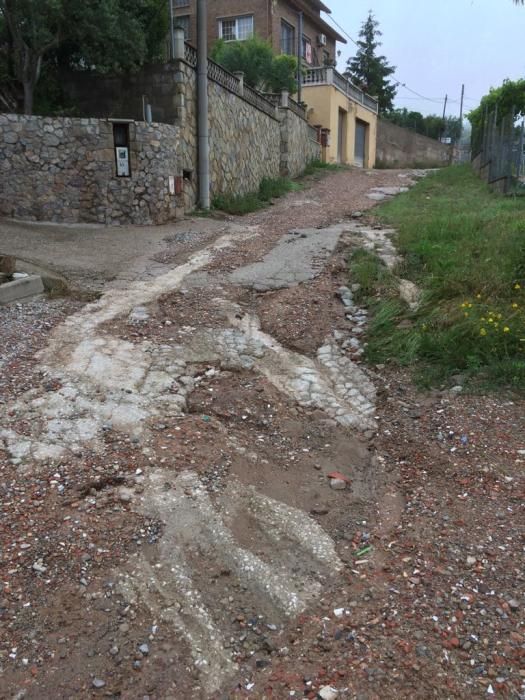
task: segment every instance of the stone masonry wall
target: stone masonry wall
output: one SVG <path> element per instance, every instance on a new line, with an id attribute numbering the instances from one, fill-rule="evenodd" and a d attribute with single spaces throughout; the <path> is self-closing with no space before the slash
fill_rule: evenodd
<path id="1" fill-rule="evenodd" d="M 209 78 L 209 89 L 211 192 L 212 197 L 222 193 L 242 194 L 257 190 L 263 177 L 275 178 L 280 174 L 299 175 L 310 161 L 320 158 L 320 147 L 312 139 L 313 129 L 290 109 L 276 109 L 274 118 L 216 80 Z M 129 76 L 98 76 L 87 73 L 75 76 L 74 81 L 66 74 L 62 77 L 70 100 L 84 116 L 142 119 L 143 109 L 142 96 L 146 95 L 155 120 L 180 126 L 179 154 L 181 171 L 186 172 L 183 184 L 184 210 L 191 211 L 195 206 L 198 198 L 197 157 L 197 93 L 195 68 L 187 62 L 180 60 L 168 64 L 148 66 Z M 234 86 L 238 81 L 230 75 L 229 82 Z"/>
<path id="2" fill-rule="evenodd" d="M 218 83 L 209 79 L 208 86 L 209 102 L 210 172 L 211 198 L 221 194 L 231 194 L 240 195 L 257 190 L 264 177 L 276 178 L 279 174 L 281 142 L 279 120 L 264 113 Z M 178 62 L 180 73 L 177 79 L 179 94 L 184 98 L 179 102 L 183 106 L 181 118 L 180 160 L 182 169 L 191 174 L 191 179 L 184 180 L 185 194 L 185 209 L 191 209 L 197 200 L 197 115 L 196 74 L 194 68 L 183 62 Z"/>
<path id="3" fill-rule="evenodd" d="M 385 120 L 378 120 L 377 148 L 376 165 L 386 167 L 432 167 L 448 165 L 452 156 L 451 146 L 443 144 L 438 141 L 393 124 Z"/>
<path id="4" fill-rule="evenodd" d="M 162 124 L 148 124 L 137 122 L 130 124 L 130 152 L 131 178 L 117 178 L 112 123 L 105 120 L 78 118 L 49 118 L 0 114 L 0 214 L 23 219 L 72 223 L 87 222 L 107 224 L 158 224 L 174 219 L 177 203 L 175 196 L 169 193 L 168 176 L 178 174 L 177 153 L 179 136 L 177 127 Z"/>
<path id="5" fill-rule="evenodd" d="M 315 129 L 289 108 L 280 108 L 281 122 L 281 174 L 293 178 L 299 176 L 310 162 L 321 159 L 321 147 L 315 138 Z"/>

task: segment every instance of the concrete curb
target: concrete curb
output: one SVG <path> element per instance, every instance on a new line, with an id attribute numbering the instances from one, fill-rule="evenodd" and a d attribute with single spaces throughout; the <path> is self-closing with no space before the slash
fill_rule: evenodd
<path id="1" fill-rule="evenodd" d="M 40 276 L 33 275 L 19 279 L 0 285 L 0 305 L 8 303 L 44 292 L 44 286 Z"/>

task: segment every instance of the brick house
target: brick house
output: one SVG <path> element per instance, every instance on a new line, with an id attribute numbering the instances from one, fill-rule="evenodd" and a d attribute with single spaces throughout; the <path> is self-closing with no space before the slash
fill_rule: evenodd
<path id="1" fill-rule="evenodd" d="M 335 65 L 336 55 L 336 41 L 346 43 L 345 39 L 321 18 L 321 12 L 331 13 L 329 9 L 319 0 L 211 0 L 208 4 L 208 41 L 210 48 L 219 37 L 225 40 L 242 40 L 254 35 L 270 41 L 276 54 L 284 53 L 297 56 L 299 29 L 299 17 L 302 12 L 303 26 L 301 48 L 303 59 L 307 66 Z M 196 43 L 196 0 L 172 0 L 176 24 L 184 28 L 188 42 Z"/>
<path id="2" fill-rule="evenodd" d="M 210 48 L 219 38 L 227 41 L 244 40 L 255 35 L 270 41 L 275 53 L 297 55 L 300 19 L 302 13 L 302 27 L 301 50 L 305 71 L 301 97 L 307 105 L 308 120 L 312 126 L 324 129 L 323 159 L 328 162 L 347 164 L 370 168 L 374 166 L 376 157 L 378 101 L 366 94 L 335 69 L 337 54 L 336 42 L 346 43 L 345 39 L 322 18 L 321 12 L 330 13 L 330 9 L 319 0 L 208 0 L 208 44 Z M 174 25 L 183 27 L 187 42 L 195 44 L 197 32 L 196 13 L 197 0 L 173 0 Z"/>

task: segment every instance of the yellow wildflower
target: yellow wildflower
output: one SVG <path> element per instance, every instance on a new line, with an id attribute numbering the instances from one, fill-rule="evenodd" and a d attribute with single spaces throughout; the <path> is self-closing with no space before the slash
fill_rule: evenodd
<path id="1" fill-rule="evenodd" d="M 487 332 L 485 328 L 481 328 L 480 331 L 480 335 L 482 336 L 486 336 L 487 334 Z"/>
<path id="2" fill-rule="evenodd" d="M 519 305 L 517 303 L 513 303 L 512 306 L 513 309 L 515 309 L 519 308 Z"/>
<path id="3" fill-rule="evenodd" d="M 493 318 L 490 317 L 488 320 L 488 323 L 492 324 L 494 322 Z"/>
<path id="4" fill-rule="evenodd" d="M 506 325 L 503 329 L 504 334 L 505 333 L 509 333 L 510 332 L 510 328 L 507 326 Z"/>
<path id="5" fill-rule="evenodd" d="M 521 289 L 521 285 L 518 283 L 516 283 L 514 287 L 514 289 L 518 290 Z"/>

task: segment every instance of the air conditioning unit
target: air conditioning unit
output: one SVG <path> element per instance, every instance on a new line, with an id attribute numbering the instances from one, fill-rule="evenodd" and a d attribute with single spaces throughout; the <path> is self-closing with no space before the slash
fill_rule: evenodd
<path id="1" fill-rule="evenodd" d="M 322 34 L 318 35 L 318 45 L 321 46 L 326 46 L 327 44 L 327 37 L 325 34 Z"/>

